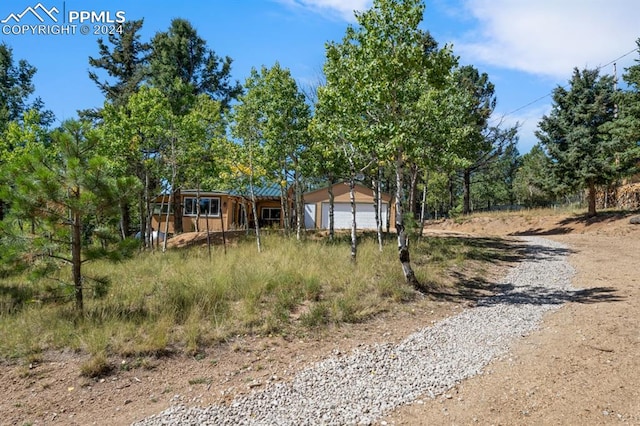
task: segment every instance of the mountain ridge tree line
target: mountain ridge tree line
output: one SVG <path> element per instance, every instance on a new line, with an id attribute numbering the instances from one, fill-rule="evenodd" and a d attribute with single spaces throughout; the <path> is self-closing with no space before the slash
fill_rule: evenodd
<path id="1" fill-rule="evenodd" d="M 497 101 L 489 76 L 470 65 L 461 66 L 450 45 L 440 46 L 430 33 L 420 28 L 425 8 L 420 0 L 376 0 L 370 10 L 356 13 L 357 25 L 347 26 L 343 40 L 327 43 L 322 85 L 302 89 L 280 63 L 253 69 L 243 85 L 231 78 L 232 58 L 217 56 L 187 19 L 176 18 L 148 42 L 141 41 L 142 19 L 125 23 L 123 32 L 98 41 L 98 56 L 89 58 L 89 77 L 106 97 L 102 108 L 78 111 L 78 119 L 66 121 L 52 130 L 53 115 L 36 96 L 32 78 L 36 71 L 26 60 L 15 61 L 10 46 L 0 44 L 0 164 L 1 274 L 35 265 L 44 272 L 63 261 L 72 265 L 77 308 L 82 309 L 82 263 L 102 255 L 117 259 L 132 252 L 131 234 L 139 232 L 142 247 L 151 248 L 153 198 L 166 193 L 174 205 L 176 233 L 181 232 L 180 189 L 253 191 L 255 185 L 274 184 L 280 186 L 285 232 L 302 236 L 304 191 L 340 181 L 365 183 L 379 195 L 381 190 L 394 194 L 398 255 L 406 281 L 421 291 L 426 289 L 415 278 L 409 256 L 408 233 L 427 218 L 493 208 L 497 205 L 543 206 L 586 193 L 589 214 L 595 214 L 597 188 L 610 187 L 637 172 L 640 148 L 640 63 L 628 68 L 623 77 L 629 87 L 617 91 L 612 77 L 595 70 L 575 70 L 568 86 L 554 89 L 552 111 L 541 119 L 536 134 L 539 141 L 525 156 L 517 151 L 518 128 L 489 124 Z M 357 246 L 354 220 L 351 257 L 356 260 Z M 378 234 L 384 233 L 379 219 Z"/>

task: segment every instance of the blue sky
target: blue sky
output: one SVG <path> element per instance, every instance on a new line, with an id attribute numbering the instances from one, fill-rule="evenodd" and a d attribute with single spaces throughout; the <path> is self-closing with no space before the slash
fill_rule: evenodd
<path id="1" fill-rule="evenodd" d="M 616 60 L 619 75 L 639 57 L 635 42 L 640 36 L 640 2 L 632 0 L 425 0 L 426 10 L 422 28 L 429 30 L 440 44 L 451 44 L 461 64 L 471 64 L 488 75 L 495 85 L 498 103 L 493 123 L 521 124 L 519 151 L 525 154 L 536 141 L 533 132 L 542 115 L 549 111 L 551 101 L 550 94 L 555 87 L 567 84 L 574 68 L 594 68 L 603 66 L 602 73 L 613 73 L 612 61 Z M 128 20 L 144 18 L 142 37 L 149 41 L 157 31 L 166 31 L 173 17 L 187 18 L 216 53 L 233 58 L 232 77 L 243 83 L 253 67 L 270 66 L 277 62 L 291 70 L 293 76 L 302 85 L 314 85 L 320 80 L 326 41 L 341 41 L 348 23 L 355 23 L 352 11 L 366 9 L 373 3 L 368 0 L 278 0 L 140 1 L 19 0 L 0 3 L 0 21 L 41 4 L 40 14 L 44 25 L 50 27 L 56 23 L 41 12 L 45 8 L 60 22 L 68 24 L 72 12 L 104 12 L 101 17 L 113 20 L 122 15 Z M 76 22 L 75 34 L 35 34 L 15 26 L 41 24 L 33 14 L 28 13 L 17 20 L 12 18 L 0 25 L 2 41 L 13 48 L 14 60 L 25 59 L 39 70 L 34 79 L 36 93 L 55 114 L 58 121 L 76 117 L 76 110 L 99 106 L 103 103 L 102 94 L 88 77 L 88 56 L 97 56 L 97 39 L 102 36 L 92 33 L 97 22 L 86 21 L 90 31 L 87 35 L 80 34 L 82 23 Z"/>

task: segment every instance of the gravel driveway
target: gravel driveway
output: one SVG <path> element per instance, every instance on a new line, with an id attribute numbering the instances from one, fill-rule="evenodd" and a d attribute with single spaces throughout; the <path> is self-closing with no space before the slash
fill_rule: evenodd
<path id="1" fill-rule="evenodd" d="M 538 327 L 545 313 L 572 299 L 574 292 L 570 285 L 574 271 L 567 261 L 568 249 L 563 244 L 536 237 L 523 238 L 527 245 L 529 254 L 526 259 L 513 268 L 499 284 L 503 291 L 499 295 L 481 301 L 478 305 L 416 332 L 397 345 L 383 344 L 361 348 L 347 354 L 338 353 L 302 371 L 290 382 L 276 384 L 235 399 L 228 405 L 216 405 L 199 408 L 176 405 L 135 425 L 207 425 L 239 425 L 370 424 L 397 407 L 418 400 L 444 394 L 462 380 L 482 373 L 484 367 L 492 360 L 506 354 L 514 340 L 526 335 Z"/>

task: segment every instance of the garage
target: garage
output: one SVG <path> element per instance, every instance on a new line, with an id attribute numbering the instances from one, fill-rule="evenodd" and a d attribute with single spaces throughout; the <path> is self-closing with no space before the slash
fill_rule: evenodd
<path id="1" fill-rule="evenodd" d="M 373 203 L 356 203 L 356 227 L 359 229 L 376 229 L 375 211 Z M 334 203 L 334 229 L 350 229 L 352 225 L 351 203 Z M 329 228 L 329 203 L 322 203 L 322 213 L 321 226 L 324 230 Z M 382 204 L 382 217 L 383 229 L 386 229 L 388 204 Z"/>
<path id="2" fill-rule="evenodd" d="M 305 223 L 306 229 L 329 229 L 329 207 L 332 199 L 334 206 L 334 229 L 350 229 L 352 224 L 351 205 L 351 193 L 349 185 L 342 181 L 329 187 L 325 187 L 303 194 L 305 206 Z M 369 229 L 374 230 L 376 227 L 373 190 L 360 184 L 356 184 L 353 190 L 356 206 L 356 225 L 358 229 Z M 380 196 L 382 203 L 382 212 L 381 217 L 384 229 L 386 230 L 388 217 L 390 214 L 390 229 L 394 230 L 395 213 L 392 202 L 392 197 L 387 193 L 382 192 Z"/>

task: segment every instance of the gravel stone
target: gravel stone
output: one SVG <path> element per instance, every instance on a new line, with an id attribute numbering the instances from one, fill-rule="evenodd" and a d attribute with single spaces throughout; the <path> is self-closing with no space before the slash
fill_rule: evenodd
<path id="1" fill-rule="evenodd" d="M 139 426 L 157 425 L 369 425 L 398 406 L 442 395 L 464 379 L 480 374 L 490 361 L 506 354 L 515 340 L 527 335 L 538 328 L 544 314 L 570 300 L 575 291 L 569 284 L 575 272 L 567 261 L 568 249 L 562 244 L 537 237 L 522 238 L 527 243 L 528 257 L 513 268 L 499 284 L 503 290 L 501 294 L 480 301 L 477 305 L 416 332 L 398 344 L 382 344 L 359 348 L 348 354 L 338 352 L 298 373 L 291 383 L 273 383 L 236 398 L 228 405 L 215 405 L 207 407 L 188 407 L 184 405 L 176 405 L 134 424 Z"/>

